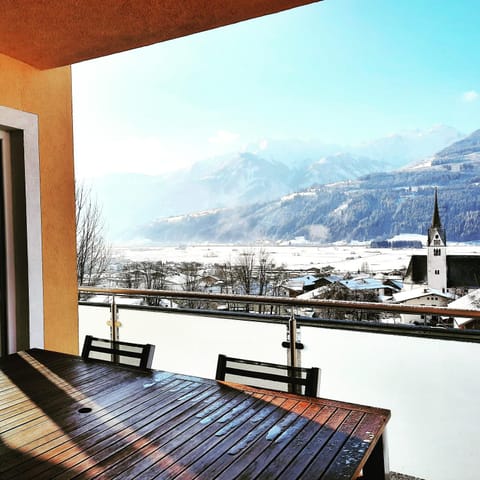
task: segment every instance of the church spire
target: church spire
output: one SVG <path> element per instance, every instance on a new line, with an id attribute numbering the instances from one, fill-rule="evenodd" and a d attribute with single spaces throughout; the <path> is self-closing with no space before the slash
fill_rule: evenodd
<path id="1" fill-rule="evenodd" d="M 431 227 L 441 229 L 442 227 L 438 208 L 437 189 L 438 188 L 435 188 L 434 197 L 434 209 L 432 223 Z"/>
<path id="2" fill-rule="evenodd" d="M 446 239 L 445 229 L 442 226 L 439 213 L 437 193 L 437 189 L 435 187 L 434 198 L 434 208 L 432 220 L 432 224 L 428 230 L 427 274 L 427 280 L 429 288 L 446 292 L 448 287 L 447 270 Z"/>
<path id="3" fill-rule="evenodd" d="M 432 224 L 428 230 L 428 246 L 439 246 L 441 245 L 446 246 L 446 236 L 444 228 L 442 226 L 439 213 L 437 193 L 437 189 L 435 187 L 434 196 L 434 208 L 432 220 Z"/>

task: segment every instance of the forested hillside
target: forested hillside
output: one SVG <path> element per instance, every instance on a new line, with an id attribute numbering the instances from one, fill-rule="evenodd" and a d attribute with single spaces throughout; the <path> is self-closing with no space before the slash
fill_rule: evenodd
<path id="1" fill-rule="evenodd" d="M 309 240 L 321 242 L 350 241 L 362 241 L 385 238 L 402 233 L 413 233 L 424 234 L 431 221 L 434 188 L 438 186 L 440 213 L 449 240 L 458 241 L 480 240 L 480 130 L 442 150 L 426 163 L 394 172 L 369 174 L 358 180 L 320 186 L 283 197 L 279 200 L 237 208 L 225 209 L 157 220 L 137 232 L 139 236 L 155 242 L 189 242 L 208 241 L 227 242 L 288 239 L 303 235 Z"/>

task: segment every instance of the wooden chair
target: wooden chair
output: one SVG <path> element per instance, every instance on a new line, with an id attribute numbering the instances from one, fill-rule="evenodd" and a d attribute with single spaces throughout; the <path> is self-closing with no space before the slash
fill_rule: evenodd
<path id="1" fill-rule="evenodd" d="M 226 381 L 228 375 L 228 381 L 245 384 L 256 387 L 264 388 L 302 394 L 306 396 L 316 397 L 317 393 L 319 376 L 319 369 L 315 367 L 309 368 L 295 367 L 229 357 L 220 353 L 218 357 L 216 376 L 216 380 Z M 253 379 L 260 380 L 260 382 L 252 382 Z"/>
<path id="2" fill-rule="evenodd" d="M 104 362 L 115 363 L 144 370 L 151 369 L 155 346 L 150 344 L 140 344 L 102 339 L 87 335 L 85 339 L 82 351 L 82 358 L 85 360 L 92 360 Z"/>

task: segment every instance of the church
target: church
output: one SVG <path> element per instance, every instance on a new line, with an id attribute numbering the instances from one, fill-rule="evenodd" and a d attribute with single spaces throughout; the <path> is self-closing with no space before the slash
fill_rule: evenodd
<path id="1" fill-rule="evenodd" d="M 421 285 L 443 293 L 452 293 L 458 296 L 464 295 L 472 290 L 480 288 L 480 255 L 453 255 L 447 254 L 446 232 L 442 225 L 439 212 L 437 193 L 435 188 L 432 224 L 428 230 L 427 255 L 412 255 L 404 280 L 404 289 L 415 288 Z"/>

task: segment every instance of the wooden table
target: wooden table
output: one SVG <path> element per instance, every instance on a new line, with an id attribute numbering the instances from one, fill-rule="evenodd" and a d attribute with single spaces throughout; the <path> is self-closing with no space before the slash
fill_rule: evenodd
<path id="1" fill-rule="evenodd" d="M 146 373 L 112 365 L 87 362 L 73 356 L 35 349 L 10 356 L 0 362 L 0 479 L 5 480 L 86 478 L 105 479 L 280 479 L 356 479 L 363 467 L 364 478 L 386 479 L 382 434 L 390 415 L 390 411 L 323 399 L 315 399 L 160 371 Z"/>

